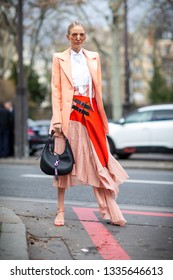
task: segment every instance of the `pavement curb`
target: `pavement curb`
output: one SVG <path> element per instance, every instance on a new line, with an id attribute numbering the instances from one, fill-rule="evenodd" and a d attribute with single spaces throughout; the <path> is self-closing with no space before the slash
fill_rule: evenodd
<path id="1" fill-rule="evenodd" d="M 0 205 L 0 259 L 3 260 L 27 260 L 29 259 L 28 254 L 28 249 L 26 237 L 26 231 L 25 226 L 21 219 L 12 211 L 6 208 L 2 205 Z"/>
<path id="2" fill-rule="evenodd" d="M 169 160 L 167 161 L 163 160 L 163 161 L 154 160 L 150 160 L 150 159 L 145 161 L 143 160 L 123 160 L 117 159 L 118 161 L 122 166 L 124 168 L 148 169 L 169 170 L 173 170 L 173 161 Z M 32 158 L 23 158 L 22 159 L 12 158 L 0 159 L 0 164 L 4 164 L 9 165 L 7 164 L 18 165 L 35 165 L 39 166 L 40 164 L 40 160 L 36 158 Z"/>
<path id="3" fill-rule="evenodd" d="M 37 161 L 37 158 L 20 158 L 22 159 L 16 158 L 0 158 L 0 164 L 5 164 L 9 165 L 7 164 L 20 165 L 39 165 L 40 160 L 38 159 Z"/>

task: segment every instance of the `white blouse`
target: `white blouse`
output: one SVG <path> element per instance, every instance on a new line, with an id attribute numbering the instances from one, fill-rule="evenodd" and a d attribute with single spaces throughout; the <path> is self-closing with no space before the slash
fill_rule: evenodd
<path id="1" fill-rule="evenodd" d="M 72 74 L 73 86 L 78 88 L 78 90 L 81 95 L 85 95 L 86 90 L 86 86 L 89 85 L 89 94 L 90 100 L 92 97 L 92 80 L 88 67 L 85 55 L 83 54 L 82 49 L 77 53 L 71 49 L 71 56 Z"/>

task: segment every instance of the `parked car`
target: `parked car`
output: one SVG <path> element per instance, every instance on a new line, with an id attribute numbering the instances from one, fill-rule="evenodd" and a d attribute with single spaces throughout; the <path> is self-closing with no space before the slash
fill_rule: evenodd
<path id="1" fill-rule="evenodd" d="M 117 122 L 109 121 L 109 135 L 107 135 L 111 153 L 113 154 L 117 154 L 118 157 L 126 159 L 131 155 L 135 153 L 173 153 L 173 104 L 166 104 L 164 105 L 155 105 L 142 107 L 126 115 Z"/>
<path id="2" fill-rule="evenodd" d="M 35 121 L 31 119 L 28 119 L 28 138 L 30 154 L 31 155 L 33 154 L 42 148 L 49 136 L 49 132 L 50 120 L 37 120 Z"/>

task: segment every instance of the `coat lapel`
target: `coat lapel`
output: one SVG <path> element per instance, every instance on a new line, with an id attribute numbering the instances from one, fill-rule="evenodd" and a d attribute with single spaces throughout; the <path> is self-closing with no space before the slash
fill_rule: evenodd
<path id="1" fill-rule="evenodd" d="M 90 52 L 84 49 L 83 50 L 83 51 L 86 57 L 89 70 L 92 78 L 95 85 L 96 87 L 97 85 L 97 65 L 96 54 L 94 52 Z"/>
<path id="2" fill-rule="evenodd" d="M 60 60 L 60 64 L 62 69 L 72 85 L 73 85 L 72 77 L 72 73 L 70 57 L 70 48 L 68 48 L 68 49 L 61 53 L 58 53 L 57 55 Z M 84 49 L 83 48 L 83 52 L 86 57 L 87 62 L 90 73 L 92 78 L 95 85 L 96 87 L 97 85 L 97 64 L 96 55 L 94 52 L 90 52 Z"/>
<path id="3" fill-rule="evenodd" d="M 68 49 L 61 53 L 58 53 L 58 57 L 60 60 L 60 64 L 62 69 L 72 85 L 73 85 L 72 76 L 71 64 L 70 57 L 70 48 L 68 48 Z"/>

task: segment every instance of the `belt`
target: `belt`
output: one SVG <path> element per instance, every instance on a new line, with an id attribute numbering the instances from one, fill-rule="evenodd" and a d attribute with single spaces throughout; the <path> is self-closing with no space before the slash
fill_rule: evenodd
<path id="1" fill-rule="evenodd" d="M 73 109 L 77 111 L 82 114 L 87 115 L 85 116 L 89 116 L 89 113 L 81 108 L 78 107 L 74 105 L 73 104 L 72 109 Z"/>
<path id="2" fill-rule="evenodd" d="M 73 99 L 73 101 L 84 108 L 88 110 L 91 110 L 91 107 L 84 102 L 81 101 L 77 99 Z M 86 111 L 81 108 L 77 107 L 78 106 L 73 105 L 72 108 L 73 109 L 79 112 L 80 113 L 85 114 L 83 115 L 89 116 L 89 112 Z"/>
<path id="3" fill-rule="evenodd" d="M 80 105 L 86 109 L 89 110 L 91 110 L 91 107 L 88 105 L 86 105 L 88 104 L 77 99 L 73 99 L 74 102 Z"/>

